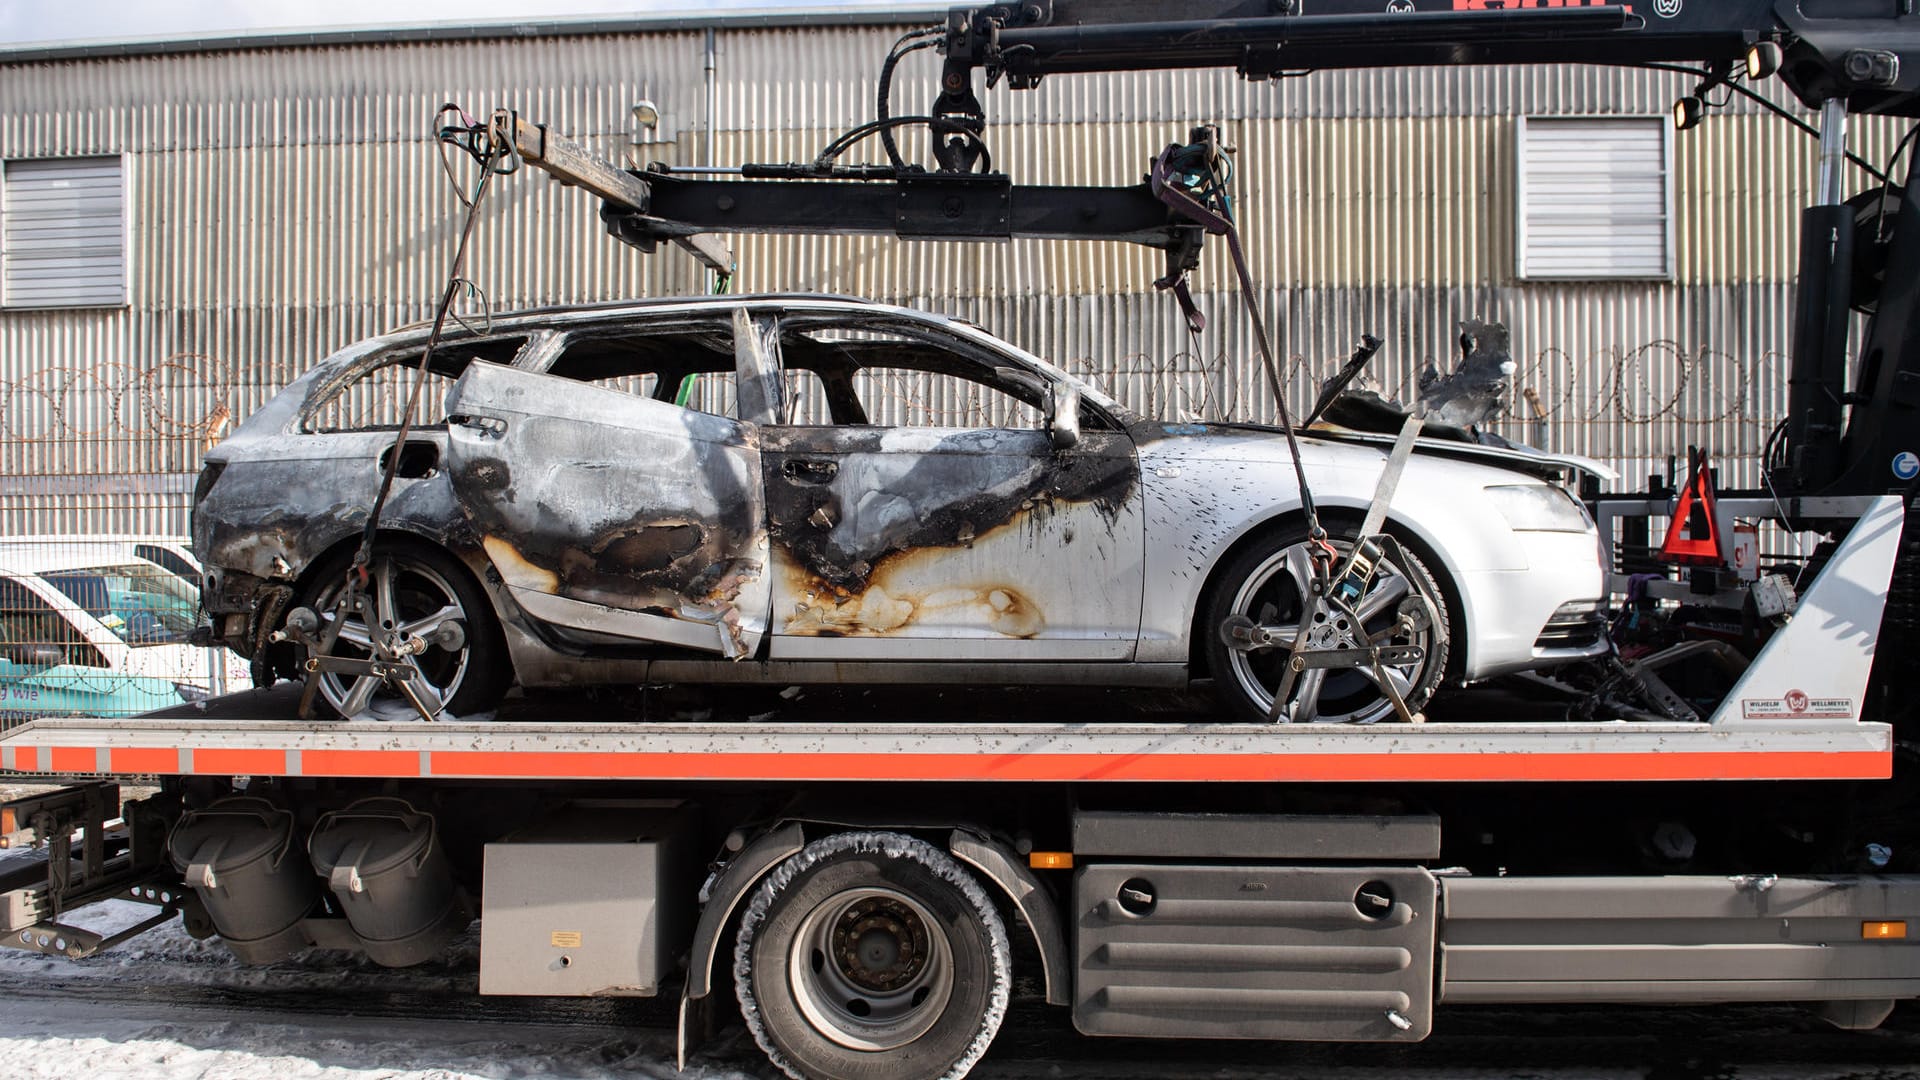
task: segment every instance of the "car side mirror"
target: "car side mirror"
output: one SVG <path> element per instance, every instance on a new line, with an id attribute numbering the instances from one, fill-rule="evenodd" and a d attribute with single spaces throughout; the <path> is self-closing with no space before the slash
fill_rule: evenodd
<path id="1" fill-rule="evenodd" d="M 1067 450 L 1078 444 L 1081 438 L 1080 419 L 1081 394 L 1078 388 L 1071 385 L 1056 382 L 1051 385 L 1048 397 L 1048 425 L 1051 443 L 1055 450 Z"/>

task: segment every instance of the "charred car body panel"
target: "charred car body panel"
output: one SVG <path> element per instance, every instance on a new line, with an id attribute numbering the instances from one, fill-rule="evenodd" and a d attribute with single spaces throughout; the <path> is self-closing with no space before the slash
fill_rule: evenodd
<path id="1" fill-rule="evenodd" d="M 925 657 L 928 642 L 939 641 L 941 654 L 957 659 L 1054 660 L 1124 660 L 1131 656 L 1140 620 L 1142 529 L 1136 462 L 1131 442 L 1123 433 L 1093 432 L 1069 450 L 1052 451 L 1046 432 L 1009 430 L 787 428 L 768 439 L 766 469 L 774 539 L 776 629 L 771 654 L 776 659 L 877 659 Z"/>
<path id="2" fill-rule="evenodd" d="M 487 593 L 523 685 L 662 679 L 916 681 L 1000 679 L 1164 685 L 1187 672 L 1208 587 L 1233 552 L 1297 517 L 1300 501 L 1283 441 L 1270 432 L 1230 425 L 1173 425 L 1143 420 L 1041 361 L 963 322 L 835 297 L 745 297 L 670 301 L 496 317 L 491 336 L 446 343 L 381 528 L 452 552 Z M 425 335 L 415 330 L 350 348 L 295 383 L 210 453 L 195 507 L 194 544 L 207 563 L 217 627 L 246 652 L 323 557 L 363 529 L 393 425 L 330 428 L 314 419 L 383 371 L 410 373 Z M 1603 642 L 1544 656 L 1532 639 L 1561 605 L 1599 599 L 1602 579 L 1593 527 L 1539 531 L 1510 526 L 1485 489 L 1532 485 L 1565 460 L 1474 449 L 1469 456 L 1415 453 L 1388 520 L 1437 564 L 1464 647 L 1454 663 L 1469 678 L 1599 651 Z M 1381 446 L 1305 435 L 1303 461 L 1323 507 L 1363 509 L 1386 460 Z"/>
<path id="3" fill-rule="evenodd" d="M 523 608 L 545 621 L 631 638 L 657 640 L 739 657 L 753 654 L 766 630 L 766 518 L 760 488 L 760 455 L 752 425 L 605 388 L 480 362 L 470 367 L 448 396 L 451 488 L 500 578 Z M 555 399 L 568 402 L 564 415 L 550 411 Z"/>

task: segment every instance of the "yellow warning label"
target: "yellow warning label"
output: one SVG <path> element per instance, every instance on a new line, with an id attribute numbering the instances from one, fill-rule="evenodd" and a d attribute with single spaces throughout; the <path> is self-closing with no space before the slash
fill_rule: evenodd
<path id="1" fill-rule="evenodd" d="M 578 931 L 553 931 L 550 936 L 550 942 L 553 947 L 562 948 L 576 948 L 582 946 L 582 933 Z"/>

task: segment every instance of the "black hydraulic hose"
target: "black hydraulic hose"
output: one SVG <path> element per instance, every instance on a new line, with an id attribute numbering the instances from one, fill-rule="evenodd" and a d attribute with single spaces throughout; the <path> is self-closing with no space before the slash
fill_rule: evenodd
<path id="1" fill-rule="evenodd" d="M 991 172 L 991 155 L 983 139 L 962 121 L 931 116 L 915 115 L 872 121 L 857 126 L 843 133 L 823 148 L 815 160 L 815 167 L 824 170 L 837 157 L 859 141 L 877 132 L 884 132 L 898 127 L 923 125 L 939 133 L 963 135 L 973 141 L 981 151 L 981 172 Z"/>
<path id="2" fill-rule="evenodd" d="M 906 33 L 891 48 L 879 74 L 876 105 L 876 119 L 884 125 L 890 118 L 890 96 L 892 77 L 897 64 L 910 52 L 937 46 L 944 33 L 944 28 L 936 27 Z M 891 127 L 881 127 L 880 132 L 881 140 L 890 162 L 897 169 L 905 169 L 905 163 L 894 138 Z"/>

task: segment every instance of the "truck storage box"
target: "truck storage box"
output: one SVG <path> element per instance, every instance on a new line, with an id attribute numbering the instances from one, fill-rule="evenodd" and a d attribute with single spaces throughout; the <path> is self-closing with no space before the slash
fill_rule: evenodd
<path id="1" fill-rule="evenodd" d="M 674 971 L 691 931 L 699 865 L 679 802 L 581 800 L 485 849 L 481 934 L 481 993 L 505 995 L 655 995 L 664 976 Z"/>

